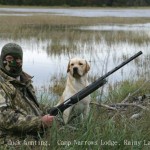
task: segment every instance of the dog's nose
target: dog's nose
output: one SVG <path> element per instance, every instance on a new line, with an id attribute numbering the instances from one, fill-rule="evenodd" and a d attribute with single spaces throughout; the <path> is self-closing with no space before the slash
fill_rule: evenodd
<path id="1" fill-rule="evenodd" d="M 78 72 L 78 68 L 76 67 L 74 67 L 73 70 L 74 73 L 77 73 Z"/>

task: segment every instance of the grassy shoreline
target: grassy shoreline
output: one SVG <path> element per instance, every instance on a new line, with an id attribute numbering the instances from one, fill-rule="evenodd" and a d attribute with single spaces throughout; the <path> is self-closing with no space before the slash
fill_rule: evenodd
<path id="1" fill-rule="evenodd" d="M 80 149 L 95 150 L 110 150 L 108 149 L 115 150 L 148 150 L 150 147 L 150 141 L 149 137 L 150 133 L 150 116 L 148 111 L 143 111 L 143 117 L 139 119 L 135 120 L 130 119 L 130 116 L 135 110 L 131 107 L 124 111 L 117 111 L 109 110 L 105 108 L 94 105 L 91 105 L 91 112 L 88 120 L 81 123 L 74 123 L 70 125 L 75 128 L 70 128 L 66 126 L 63 128 L 55 124 L 47 131 L 46 135 L 37 142 L 33 139 L 28 141 L 24 141 L 21 145 L 16 146 L 10 145 L 7 148 L 12 149 L 16 148 L 22 150 L 30 149 L 43 150 L 51 149 L 52 150 L 76 150 Z M 136 89 L 141 87 L 141 83 L 143 83 L 143 80 L 139 80 L 138 82 L 130 82 L 126 81 L 126 82 L 120 84 L 118 88 L 119 92 L 114 88 L 111 93 L 115 92 L 116 94 L 110 95 L 112 96 L 107 97 L 112 103 L 116 102 L 119 96 L 120 102 L 128 95 L 128 91 L 134 93 Z M 134 95 L 133 99 L 134 98 L 146 92 L 150 92 L 150 85 L 148 81 L 145 86 L 140 89 L 138 93 Z M 4 146 L 3 149 L 6 149 Z"/>
<path id="2" fill-rule="evenodd" d="M 64 34 L 70 39 L 76 38 L 76 35 L 73 33 L 85 34 L 86 35 L 81 37 L 85 38 L 92 37 L 87 34 L 92 34 L 94 33 L 98 35 L 98 37 L 99 37 L 98 33 L 103 34 L 104 32 L 104 36 L 106 32 L 106 38 L 110 38 L 112 34 L 110 32 L 104 31 L 96 31 L 98 32 L 92 31 L 87 31 L 79 30 L 79 27 L 84 26 L 107 25 L 113 25 L 118 24 L 116 25 L 135 24 L 141 24 L 150 23 L 150 18 L 128 18 L 108 17 L 92 18 L 72 17 L 66 16 L 48 15 L 50 16 L 44 15 L 37 15 L 33 16 L 0 16 L 0 33 L 5 36 L 10 36 L 14 38 L 17 37 L 21 38 L 23 34 L 24 37 L 36 36 L 38 34 L 39 38 L 42 37 L 49 38 L 50 33 L 51 34 L 51 38 L 58 38 L 59 35 L 61 38 L 61 34 Z M 127 40 L 129 41 L 133 41 L 132 36 L 130 36 L 130 31 L 125 33 L 127 33 L 128 34 L 123 34 L 126 32 L 120 31 L 116 31 L 117 34 L 119 39 Z M 137 32 L 132 35 L 136 34 L 134 39 L 137 41 L 149 41 L 149 37 L 143 34 L 145 36 L 140 38 L 140 34 L 139 36 Z M 70 31 L 74 37 L 69 37 Z M 135 39 L 136 37 L 141 39 Z M 114 33 L 113 30 L 112 33 Z"/>
<path id="3" fill-rule="evenodd" d="M 146 17 L 148 18 L 140 17 L 136 18 L 132 18 L 112 17 L 94 17 L 90 18 L 86 17 L 76 17 L 66 16 L 48 15 L 43 15 L 25 16 L 13 16 L 10 15 L 6 16 L 0 16 L 0 20 L 1 26 L 4 25 L 8 24 L 8 19 L 10 24 L 11 23 L 14 25 L 34 24 L 40 24 L 40 25 L 44 24 L 55 25 L 60 25 L 58 26 L 64 25 L 68 26 L 70 25 L 74 26 L 76 25 L 80 26 L 82 25 L 87 26 L 91 25 L 104 24 L 133 24 L 146 23 L 150 23 L 150 18 Z"/>

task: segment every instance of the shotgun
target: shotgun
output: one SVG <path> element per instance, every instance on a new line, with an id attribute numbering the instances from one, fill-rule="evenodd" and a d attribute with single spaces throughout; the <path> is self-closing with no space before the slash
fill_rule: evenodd
<path id="1" fill-rule="evenodd" d="M 104 85 L 106 82 L 106 78 L 110 75 L 124 66 L 128 63 L 135 59 L 137 57 L 143 53 L 140 51 L 125 61 L 123 62 L 119 65 L 104 75 L 99 78 L 95 81 L 74 95 L 70 97 L 70 98 L 66 100 L 62 103 L 56 107 L 52 107 L 49 111 L 48 113 L 51 115 L 56 116 L 59 112 L 62 113 L 63 113 L 63 111 L 74 104 L 75 104 L 80 101 L 87 96 L 96 90 L 100 87 Z"/>

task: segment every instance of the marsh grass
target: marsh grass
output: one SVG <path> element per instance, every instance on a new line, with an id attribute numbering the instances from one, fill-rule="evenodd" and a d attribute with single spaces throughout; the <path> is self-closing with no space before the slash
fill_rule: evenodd
<path id="1" fill-rule="evenodd" d="M 56 94 L 56 95 L 61 96 L 65 88 L 66 82 L 66 76 L 65 78 L 62 74 L 61 76 L 57 78 L 58 77 L 53 77 L 51 78 L 52 82 L 51 86 L 50 84 L 49 86 L 49 90 Z"/>
<path id="2" fill-rule="evenodd" d="M 71 123 L 72 126 L 79 130 L 74 130 L 66 126 L 62 128 L 62 127 L 55 124 L 47 132 L 46 136 L 41 139 L 41 140 L 46 142 L 50 144 L 49 146 L 34 146 L 35 149 L 41 149 L 45 150 L 49 148 L 53 150 L 57 149 L 60 150 L 75 150 L 79 149 L 96 150 L 117 150 L 115 149 L 122 150 L 148 150 L 150 147 L 150 145 L 146 145 L 150 139 L 149 140 L 150 130 L 150 117 L 147 111 L 143 112 L 143 117 L 137 120 L 131 120 L 130 118 L 134 111 L 133 107 L 129 107 L 125 112 L 118 112 L 105 109 L 96 105 L 91 105 L 91 109 L 89 119 L 81 123 L 77 122 Z M 103 96 L 99 101 L 93 97 L 91 101 L 96 101 L 101 103 L 112 104 L 120 102 L 126 98 L 129 94 L 136 93 L 132 96 L 137 97 L 146 93 L 150 93 L 150 86 L 149 82 L 142 79 L 137 80 L 139 81 L 131 81 L 127 80 L 123 82 L 117 83 L 113 87 L 109 87 L 109 93 L 107 96 Z M 61 92 L 59 90 L 59 85 L 56 81 L 56 85 L 58 86 L 57 92 Z M 141 143 L 139 145 L 135 144 L 138 141 Z M 132 141 L 134 144 L 131 144 Z M 62 84 L 61 87 L 62 89 Z"/>
<path id="3" fill-rule="evenodd" d="M 133 108 L 128 108 L 125 112 L 121 113 L 122 112 L 111 111 L 101 107 L 95 105 L 91 105 L 91 110 L 90 115 L 88 119 L 81 123 L 70 124 L 78 130 L 74 130 L 66 126 L 63 127 L 63 128 L 54 122 L 53 126 L 48 130 L 45 136 L 40 139 L 44 143 L 40 145 L 30 145 L 26 146 L 24 145 L 19 148 L 22 150 L 27 150 L 32 149 L 41 150 L 45 150 L 49 149 L 54 150 L 56 149 L 61 150 L 75 150 L 79 149 L 90 150 L 118 150 L 148 150 L 150 147 L 150 145 L 146 145 L 150 139 L 149 140 L 150 130 L 150 116 L 148 111 L 144 112 L 142 118 L 137 120 L 133 120 L 129 119 L 132 111 L 133 114 Z M 128 94 L 129 89 L 130 92 L 136 90 L 141 84 L 142 80 L 138 81 L 133 83 L 127 81 L 119 84 L 117 91 L 117 93 L 115 88 L 114 90 L 117 94 L 108 95 L 107 99 L 111 99 L 112 102 L 120 101 L 124 99 Z M 138 96 L 140 92 L 140 94 L 144 93 L 149 92 L 150 86 L 148 82 L 140 91 L 139 93 L 133 96 Z M 11 149 L 15 149 L 15 145 L 9 148 Z M 138 140 L 140 143 L 139 145 L 135 144 Z M 131 142 L 135 142 L 132 145 Z M 127 143 L 127 141 L 130 142 L 131 143 Z"/>
<path id="4" fill-rule="evenodd" d="M 108 31 L 110 32 L 104 31 L 96 31 L 98 32 L 90 31 L 86 31 L 72 30 L 70 31 L 69 29 L 65 31 L 59 30 L 55 31 L 55 30 L 48 32 L 47 39 L 48 40 L 52 42 L 48 45 L 46 50 L 48 55 L 58 55 L 62 54 L 62 53 L 67 55 L 69 53 L 76 54 L 81 52 L 82 54 L 83 49 L 80 47 L 84 47 L 84 45 L 87 45 L 87 50 L 88 52 L 92 51 L 93 47 L 99 43 L 103 43 L 104 40 L 108 46 L 111 46 L 115 44 L 125 43 L 132 44 L 136 44 L 140 46 L 143 45 L 148 45 L 150 40 L 150 36 L 147 35 L 143 33 L 143 35 L 135 32 L 125 31 L 127 32 L 119 31 Z M 46 36 L 44 37 L 41 38 L 46 38 Z"/>
<path id="5" fill-rule="evenodd" d="M 112 44 L 117 43 L 125 42 L 139 45 L 146 44 L 148 45 L 150 40 L 150 36 L 141 31 L 142 32 L 122 31 L 84 31 L 79 29 L 79 27 L 84 26 L 96 25 L 123 24 L 133 24 L 146 23 L 150 22 L 150 18 L 128 18 L 106 17 L 95 18 L 73 17 L 66 16 L 48 15 L 34 15 L 32 16 L 0 16 L 0 32 L 2 38 L 10 38 L 15 40 L 20 38 L 29 39 L 33 37 L 37 37 L 37 39 L 51 41 L 48 45 L 46 50 L 48 55 L 59 55 L 62 53 L 66 54 L 71 53 L 78 53 L 80 48 L 78 48 L 77 43 L 82 43 L 94 45 L 93 41 L 98 43 L 105 39 L 107 44 L 111 46 Z"/>
<path id="6" fill-rule="evenodd" d="M 42 15 L 24 16 L 13 16 L 10 15 L 6 16 L 0 16 L 0 20 L 1 25 L 8 25 L 10 26 L 9 22 L 13 23 L 11 25 L 19 26 L 22 25 L 27 25 L 27 27 L 31 27 L 32 26 L 37 27 L 44 26 L 44 24 L 46 28 L 49 27 L 56 29 L 58 28 L 73 27 L 84 25 L 88 26 L 90 25 L 109 24 L 131 24 L 148 23 L 150 22 L 150 18 L 146 18 L 142 17 L 143 18 L 137 17 L 139 18 L 117 17 L 91 17 L 93 18 L 85 17 L 76 17 L 68 16 L 50 15 Z"/>
<path id="7" fill-rule="evenodd" d="M 53 149 L 78 150 L 76 149 L 99 150 L 117 150 L 115 149 L 122 150 L 148 150 L 150 147 L 150 145 L 145 145 L 144 143 L 149 141 L 150 127 L 150 123 L 149 118 L 150 120 L 149 112 L 145 112 L 142 118 L 138 120 L 133 120 L 129 119 L 130 116 L 134 109 L 129 107 L 127 111 L 123 113 L 112 111 L 110 111 L 100 107 L 92 105 L 91 108 L 91 112 L 89 117 L 87 121 L 80 123 L 73 124 L 74 127 L 78 128 L 78 130 L 73 130 L 67 127 L 67 125 L 64 129 L 58 130 L 55 125 L 48 133 L 50 137 L 43 140 L 50 140 L 49 143 L 52 143 L 51 148 Z M 117 89 L 115 88 L 110 90 L 110 93 L 106 99 L 109 100 L 106 102 L 120 102 L 130 93 L 128 92 L 133 92 L 139 88 L 143 82 L 143 79 L 136 82 L 132 82 L 126 81 L 119 84 Z M 144 87 L 139 90 L 140 91 L 133 96 L 138 96 L 144 93 L 150 92 L 150 86 L 147 82 Z M 140 145 L 133 144 L 126 144 L 126 141 L 132 142 L 141 141 Z M 117 142 L 117 144 L 113 146 L 113 142 Z"/>
<path id="8" fill-rule="evenodd" d="M 120 18 L 110 17 L 90 18 L 79 17 L 59 16 L 51 15 L 47 16 L 45 15 L 41 16 L 35 15 L 33 16 L 0 16 L 0 32 L 4 34 L 8 33 L 8 36 L 12 36 L 13 38 L 18 37 L 19 39 L 22 35 L 25 37 L 35 36 L 35 35 L 40 38 L 50 38 L 56 40 L 58 39 L 58 36 L 61 40 L 64 36 L 70 41 L 75 40 L 80 38 L 87 41 L 91 40 L 91 39 L 93 32 L 87 31 L 80 31 L 77 27 L 84 26 L 94 25 L 115 24 L 131 24 L 146 23 L 150 22 L 150 18 Z M 124 34 L 124 32 L 116 32 L 116 34 L 112 34 L 115 41 L 124 41 L 125 39 L 131 42 L 138 42 L 145 41 L 145 42 L 149 40 L 149 38 L 144 35 L 141 37 L 140 35 L 136 34 L 132 36 L 131 37 L 131 32 L 127 32 L 127 34 Z M 110 36 L 113 32 L 103 32 L 98 32 L 98 33 L 102 34 L 104 33 L 104 35 L 107 41 L 113 40 L 108 38 L 112 37 L 112 36 Z M 96 33 L 95 39 L 99 39 L 99 35 L 97 34 Z"/>
<path id="9" fill-rule="evenodd" d="M 113 86 L 111 85 L 109 85 L 108 89 L 109 93 L 106 101 L 107 103 L 114 102 L 120 102 L 127 97 L 129 93 L 131 94 L 135 92 L 136 92 L 135 95 L 138 96 L 150 93 L 150 89 L 149 88 L 150 82 L 147 80 L 143 79 L 139 79 L 138 81 L 125 80 L 114 84 Z"/>

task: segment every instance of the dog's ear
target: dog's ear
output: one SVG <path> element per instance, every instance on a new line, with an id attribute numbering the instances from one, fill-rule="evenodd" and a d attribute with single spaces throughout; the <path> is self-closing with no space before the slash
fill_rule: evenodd
<path id="1" fill-rule="evenodd" d="M 69 61 L 67 69 L 67 73 L 70 72 L 70 61 Z"/>
<path id="2" fill-rule="evenodd" d="M 87 61 L 86 60 L 86 65 L 85 72 L 87 73 L 90 69 L 90 67 Z"/>

